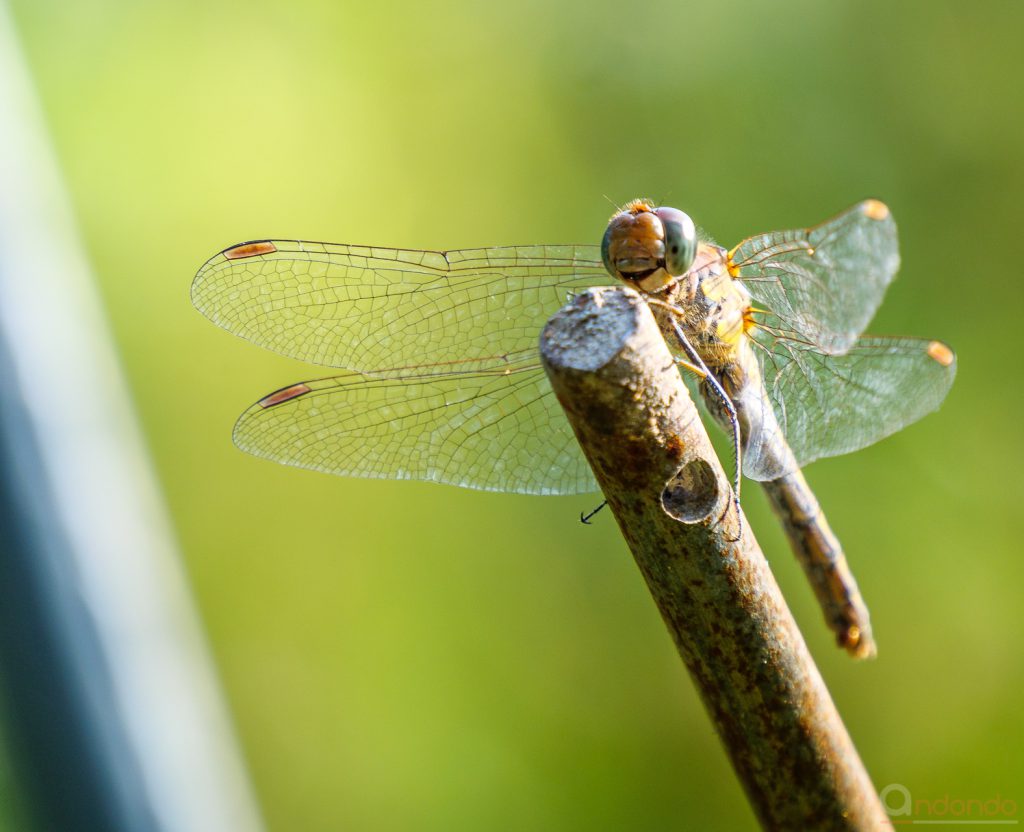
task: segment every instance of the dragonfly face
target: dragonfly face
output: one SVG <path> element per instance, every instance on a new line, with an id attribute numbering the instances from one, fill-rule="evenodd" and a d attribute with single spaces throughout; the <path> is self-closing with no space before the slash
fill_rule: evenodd
<path id="1" fill-rule="evenodd" d="M 631 202 L 610 220 L 602 242 L 602 259 L 606 268 L 612 276 L 649 294 L 656 294 L 670 287 L 691 268 L 697 253 L 697 236 L 695 227 L 689 216 L 677 209 L 667 207 L 657 208 L 647 200 L 639 199 Z"/>

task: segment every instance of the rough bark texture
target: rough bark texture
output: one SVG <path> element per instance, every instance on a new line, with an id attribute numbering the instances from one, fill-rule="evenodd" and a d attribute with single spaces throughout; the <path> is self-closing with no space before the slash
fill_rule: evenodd
<path id="1" fill-rule="evenodd" d="M 740 523 L 730 498 L 730 486 L 651 312 L 638 294 L 627 288 L 593 289 L 578 296 L 549 322 L 541 338 L 542 358 L 556 395 L 564 408 L 763 828 L 773 830 L 876 830 L 892 827 L 748 524 Z"/>

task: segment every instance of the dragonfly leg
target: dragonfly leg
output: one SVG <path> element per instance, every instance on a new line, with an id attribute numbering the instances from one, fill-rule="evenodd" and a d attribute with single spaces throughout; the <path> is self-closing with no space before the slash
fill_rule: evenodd
<path id="1" fill-rule="evenodd" d="M 673 317 L 671 321 L 676 338 L 690 361 L 676 361 L 699 375 L 720 402 L 729 421 L 732 435 L 735 464 L 733 483 L 733 501 L 736 509 L 738 524 L 737 541 L 742 535 L 742 515 L 740 509 L 740 489 L 742 465 L 742 446 L 738 415 L 735 405 L 715 376 L 710 371 L 699 354 L 689 341 L 677 319 Z"/>
<path id="2" fill-rule="evenodd" d="M 703 380 L 707 378 L 707 373 L 704 369 L 682 358 L 674 358 L 676 365 L 685 369 Z"/>
<path id="3" fill-rule="evenodd" d="M 580 519 L 583 524 L 589 525 L 591 519 L 607 505 L 607 499 L 595 508 L 589 512 L 585 514 L 581 512 Z"/>

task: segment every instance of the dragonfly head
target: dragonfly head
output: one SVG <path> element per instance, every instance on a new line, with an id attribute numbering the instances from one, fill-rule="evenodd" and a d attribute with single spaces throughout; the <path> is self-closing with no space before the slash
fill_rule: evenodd
<path id="1" fill-rule="evenodd" d="M 629 203 L 611 218 L 602 242 L 602 256 L 605 267 L 611 275 L 647 293 L 658 293 L 671 286 L 690 269 L 696 256 L 698 241 L 694 224 L 688 215 L 676 209 L 667 207 L 656 208 L 649 200 L 637 199 Z"/>

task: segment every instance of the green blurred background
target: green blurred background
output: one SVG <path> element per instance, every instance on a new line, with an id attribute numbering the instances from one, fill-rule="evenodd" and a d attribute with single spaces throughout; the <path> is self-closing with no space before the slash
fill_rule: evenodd
<path id="1" fill-rule="evenodd" d="M 945 338 L 959 350 L 960 376 L 941 412 L 871 449 L 811 467 L 809 477 L 844 543 L 873 615 L 881 657 L 858 665 L 833 647 L 808 588 L 757 490 L 747 490 L 746 509 L 877 787 L 901 783 L 917 798 L 1024 798 L 1022 584 L 1020 324 L 1024 287 L 1019 252 L 1024 186 L 1023 5 L 1003 2 L 583 3 L 258 3 L 16 0 L 11 4 L 166 496 L 263 810 L 271 830 L 751 829 L 755 822 L 628 552 L 609 516 L 590 529 L 575 520 L 595 500 L 492 495 L 427 484 L 345 480 L 265 463 L 234 450 L 229 433 L 236 415 L 259 395 L 318 372 L 260 350 L 213 327 L 188 304 L 190 277 L 209 254 L 245 238 L 280 236 L 419 247 L 598 240 L 613 203 L 643 194 L 682 208 L 725 245 L 758 231 L 817 222 L 869 194 L 888 201 L 900 226 L 904 266 L 873 329 Z M 0 764 L 0 819 L 17 799 L 16 760 Z"/>

